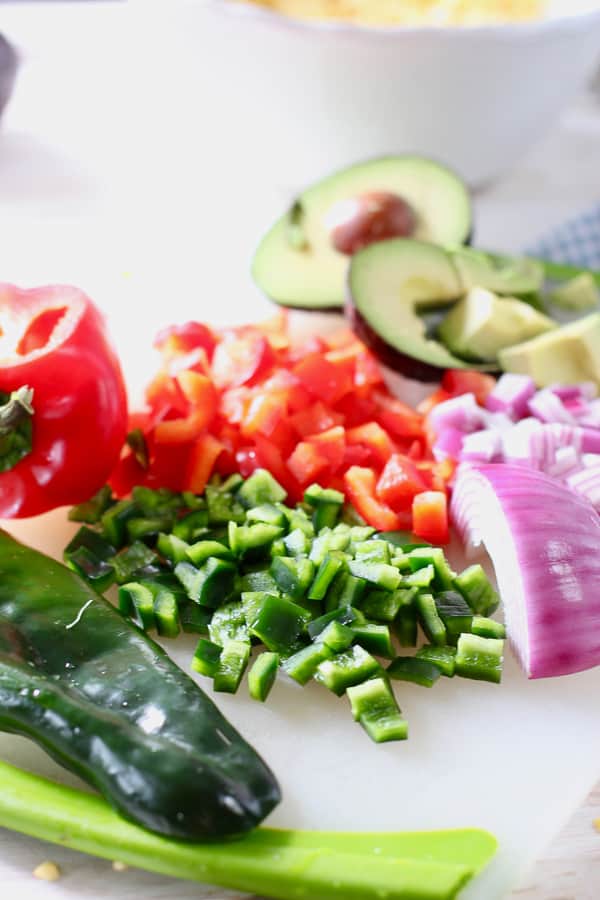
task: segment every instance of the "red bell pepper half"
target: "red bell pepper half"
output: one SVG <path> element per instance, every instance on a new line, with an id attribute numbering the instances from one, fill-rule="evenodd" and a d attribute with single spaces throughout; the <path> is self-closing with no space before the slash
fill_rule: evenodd
<path id="1" fill-rule="evenodd" d="M 89 498 L 105 483 L 118 458 L 127 431 L 127 406 L 125 389 L 119 362 L 107 336 L 103 317 L 87 297 L 76 288 L 64 286 L 43 287 L 27 290 L 4 284 L 0 291 L 0 517 L 27 517 L 64 505 L 79 503 Z"/>

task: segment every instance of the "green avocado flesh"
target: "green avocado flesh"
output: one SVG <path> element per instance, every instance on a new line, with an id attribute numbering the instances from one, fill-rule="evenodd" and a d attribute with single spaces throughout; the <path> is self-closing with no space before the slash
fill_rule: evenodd
<path id="1" fill-rule="evenodd" d="M 469 237 L 472 226 L 471 202 L 466 187 L 454 173 L 433 161 L 413 156 L 400 156 L 377 159 L 347 168 L 314 185 L 301 194 L 288 212 L 280 218 L 263 238 L 254 256 L 252 271 L 255 282 L 273 301 L 285 306 L 307 308 L 343 307 L 349 257 L 333 248 L 326 218 L 333 207 L 342 201 L 375 191 L 382 191 L 398 195 L 410 204 L 417 216 L 415 239 L 454 246 L 464 243 Z"/>
<path id="2" fill-rule="evenodd" d="M 453 355 L 440 341 L 427 337 L 425 320 L 418 313 L 454 304 L 464 290 L 451 256 L 441 248 L 432 244 L 405 239 L 396 239 L 371 245 L 358 253 L 352 259 L 349 276 L 349 289 L 354 307 L 370 328 L 395 350 L 438 368 L 473 368 L 465 360 Z"/>
<path id="3" fill-rule="evenodd" d="M 438 330 L 438 337 L 450 351 L 466 359 L 477 361 L 495 361 L 500 351 L 519 342 L 528 340 L 557 327 L 555 322 L 526 303 L 515 298 L 500 297 L 491 291 L 480 287 L 474 287 L 454 305 L 442 322 Z"/>
<path id="4" fill-rule="evenodd" d="M 465 290 L 477 287 L 482 287 L 499 294 L 513 296 L 531 295 L 540 292 L 544 282 L 544 273 L 543 266 L 539 261 L 523 257 L 509 257 L 465 247 L 450 250 L 454 262 Z"/>
<path id="5" fill-rule="evenodd" d="M 505 371 L 528 375 L 541 387 L 554 383 L 573 383 L 590 380 L 600 385 L 600 313 L 594 313 L 569 324 L 525 342 L 501 351 L 499 355 L 500 364 Z"/>

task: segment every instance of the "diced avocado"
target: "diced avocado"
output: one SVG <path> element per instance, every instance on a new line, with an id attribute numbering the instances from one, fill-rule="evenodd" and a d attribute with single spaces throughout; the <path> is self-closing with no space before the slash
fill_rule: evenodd
<path id="1" fill-rule="evenodd" d="M 600 292 L 592 274 L 588 272 L 584 272 L 565 282 L 555 289 L 549 296 L 550 301 L 563 309 L 577 311 L 587 311 L 598 307 L 600 299 Z"/>
<path id="2" fill-rule="evenodd" d="M 450 251 L 465 293 L 474 287 L 483 287 L 498 294 L 510 296 L 536 294 L 542 289 L 544 281 L 544 267 L 539 261 L 523 257 L 502 256 L 466 247 L 460 247 Z"/>
<path id="3" fill-rule="evenodd" d="M 486 288 L 475 287 L 470 289 L 466 296 L 456 304 L 445 317 L 438 330 L 438 337 L 451 352 L 469 360 L 495 361 L 500 350 L 530 339 L 557 327 L 556 323 L 526 303 L 515 298 L 502 298 Z"/>
<path id="4" fill-rule="evenodd" d="M 391 156 L 358 164 L 338 172 L 305 190 L 263 238 L 253 259 L 252 274 L 257 284 L 270 298 L 285 306 L 313 308 L 341 307 L 344 303 L 348 257 L 334 248 L 331 238 L 328 216 L 340 202 L 357 198 L 376 191 L 384 191 L 398 196 L 407 202 L 416 215 L 415 239 L 457 246 L 467 241 L 472 227 L 471 203 L 466 186 L 456 175 L 436 162 L 414 156 Z"/>
<path id="5" fill-rule="evenodd" d="M 435 245 L 408 239 L 395 239 L 370 245 L 352 257 L 349 274 L 349 288 L 351 300 L 348 310 L 353 326 L 361 338 L 366 341 L 387 364 L 414 377 L 430 380 L 440 377 L 439 368 L 472 368 L 473 366 L 453 354 L 439 341 L 428 336 L 425 320 L 418 313 L 454 304 L 463 293 L 462 286 L 449 254 Z"/>
<path id="6" fill-rule="evenodd" d="M 500 365 L 505 371 L 529 375 L 540 388 L 558 382 L 567 384 L 590 380 L 600 385 L 600 313 L 594 313 L 526 342 L 500 351 L 499 358 Z"/>

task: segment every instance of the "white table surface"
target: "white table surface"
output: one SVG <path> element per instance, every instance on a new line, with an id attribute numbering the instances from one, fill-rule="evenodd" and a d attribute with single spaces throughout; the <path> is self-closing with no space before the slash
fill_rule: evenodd
<path id="1" fill-rule="evenodd" d="M 275 182 L 244 169 L 243 135 L 238 146 L 211 157 L 212 142 L 189 84 L 182 82 L 186 67 L 167 53 L 156 34 L 138 32 L 130 10 L 113 4 L 0 4 L 0 28 L 22 48 L 24 61 L 17 91 L 6 116 L 0 140 L 0 278 L 27 284 L 60 281 L 79 284 L 108 309 L 133 389 L 145 363 L 151 366 L 150 340 L 158 324 L 185 318 L 231 319 L 248 305 L 253 318 L 270 309 L 248 281 L 247 263 L 258 232 L 300 184 Z M 599 198 L 598 163 L 600 143 L 600 108 L 590 96 L 581 100 L 513 173 L 475 198 L 478 244 L 511 251 Z M 226 897 L 224 890 L 208 891 L 139 872 L 114 873 L 106 863 L 3 832 L 0 836 L 0 896 L 17 900 L 147 897 Z M 497 871 L 468 895 L 476 900 L 499 898 L 498 885 L 514 883 L 517 869 L 527 862 L 514 846 L 500 864 L 513 869 L 500 878 Z M 44 857 L 60 861 L 66 876 L 54 886 L 35 881 L 29 873 Z M 572 781 L 573 807 L 594 781 L 589 759 Z M 539 850 L 558 825 L 556 808 L 549 814 L 547 834 L 540 814 Z M 599 687 L 597 673 L 587 673 L 582 682 L 590 690 Z M 15 742 L 4 755 L 18 762 L 21 744 Z M 41 524 L 32 532 L 44 543 Z M 127 364 L 136 345 L 136 366 Z M 600 726 L 589 731 L 600 743 Z"/>

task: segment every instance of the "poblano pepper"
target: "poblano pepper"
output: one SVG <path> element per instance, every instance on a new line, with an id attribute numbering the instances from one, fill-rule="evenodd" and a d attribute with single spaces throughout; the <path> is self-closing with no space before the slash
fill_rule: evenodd
<path id="1" fill-rule="evenodd" d="M 0 729 L 32 738 L 55 759 L 99 790 L 120 814 L 160 834 L 192 841 L 244 833 L 259 823 L 281 799 L 275 777 L 255 751 L 227 721 L 200 688 L 171 661 L 165 652 L 68 568 L 0 532 Z"/>

